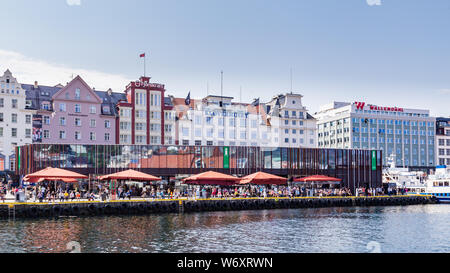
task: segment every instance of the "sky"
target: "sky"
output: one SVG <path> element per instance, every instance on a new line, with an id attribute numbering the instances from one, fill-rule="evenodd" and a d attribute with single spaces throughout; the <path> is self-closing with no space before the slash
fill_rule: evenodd
<path id="1" fill-rule="evenodd" d="M 201 98 L 208 94 L 220 94 L 220 70 L 224 73 L 224 95 L 235 97 L 235 101 L 249 102 L 258 97 L 265 102 L 275 95 L 291 91 L 291 70 L 292 74 L 292 91 L 303 95 L 303 104 L 314 114 L 321 105 L 336 101 L 360 101 L 381 106 L 394 106 L 406 108 L 429 109 L 434 116 L 450 116 L 450 0 L 226 0 L 17 0 L 11 1 L 3 0 L 1 4 L 0 71 L 10 69 L 22 84 L 37 82 L 46 85 L 65 84 L 78 74 L 97 90 L 112 88 L 114 92 L 122 92 L 127 84 L 143 75 L 143 61 L 138 54 L 146 53 L 147 75 L 152 76 L 152 82 L 166 84 L 167 94 L 185 98 L 190 90 L 192 98 Z"/>

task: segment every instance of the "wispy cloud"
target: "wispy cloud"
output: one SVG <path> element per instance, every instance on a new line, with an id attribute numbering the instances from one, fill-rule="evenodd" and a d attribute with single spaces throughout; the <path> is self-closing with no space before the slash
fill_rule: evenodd
<path id="1" fill-rule="evenodd" d="M 125 87 L 131 80 L 126 77 L 126 76 L 118 74 L 110 74 L 98 71 L 79 68 L 72 68 L 62 65 L 49 63 L 49 62 L 28 57 L 16 52 L 3 50 L 0 49 L 0 71 L 1 73 L 9 68 L 20 83 L 26 83 L 30 84 L 37 80 L 40 84 L 53 86 L 59 83 L 64 85 L 72 79 L 72 76 L 80 75 L 91 87 L 94 87 L 98 90 L 106 90 L 111 87 L 115 93 L 124 91 Z"/>
<path id="2" fill-rule="evenodd" d="M 66 3 L 70 6 L 80 6 L 81 4 L 81 0 L 66 0 Z"/>
<path id="3" fill-rule="evenodd" d="M 450 88 L 445 88 L 443 89 L 439 89 L 438 92 L 439 94 L 448 95 L 450 94 Z"/>
<path id="4" fill-rule="evenodd" d="M 381 4 L 381 0 L 366 0 L 367 4 L 370 6 L 375 6 L 373 5 L 380 6 Z"/>

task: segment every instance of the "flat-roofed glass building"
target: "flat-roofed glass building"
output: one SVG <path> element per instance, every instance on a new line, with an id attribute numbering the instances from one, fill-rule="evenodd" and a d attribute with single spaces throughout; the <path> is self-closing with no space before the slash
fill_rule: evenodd
<path id="1" fill-rule="evenodd" d="M 382 152 L 378 150 L 346 149 L 292 148 L 280 148 L 233 146 L 176 146 L 154 145 L 101 145 L 59 144 L 32 144 L 16 148 L 16 174 L 25 175 L 49 167 L 63 168 L 93 176 L 107 174 L 131 168 L 168 179 L 180 175 L 189 175 L 211 170 L 234 175 L 242 176 L 261 171 L 287 177 L 300 177 L 318 174 L 341 178 L 344 186 L 350 188 L 353 192 L 356 187 L 382 187 Z"/>

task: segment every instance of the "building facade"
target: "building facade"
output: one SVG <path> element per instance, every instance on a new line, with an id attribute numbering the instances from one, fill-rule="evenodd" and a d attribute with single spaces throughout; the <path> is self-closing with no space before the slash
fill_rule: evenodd
<path id="1" fill-rule="evenodd" d="M 164 145 L 86 145 L 78 144 L 74 145 L 56 144 L 32 144 L 17 148 L 17 174 L 23 175 L 49 167 L 65 168 L 80 173 L 98 175 L 109 174 L 131 168 L 167 179 L 179 175 L 191 175 L 211 170 L 241 177 L 259 171 L 270 173 L 287 177 L 301 177 L 318 174 L 341 178 L 343 186 L 348 188 L 353 192 L 360 187 L 382 187 L 382 151 L 337 149 L 295 148 L 244 146 L 204 146 Z"/>
<path id="2" fill-rule="evenodd" d="M 262 103 L 258 100 L 251 104 L 234 102 L 232 97 L 210 95 L 200 100 L 179 98 L 171 98 L 174 112 L 176 117 L 175 126 L 175 140 L 180 145 L 212 146 L 216 145 L 239 146 L 282 147 L 316 147 L 315 121 L 301 104 L 301 95 L 295 94 L 286 94 L 275 97 L 268 103 Z"/>
<path id="3" fill-rule="evenodd" d="M 174 116 L 172 116 L 170 101 L 165 100 L 165 88 L 163 84 L 155 83 L 150 83 L 150 77 L 142 77 L 137 81 L 131 82 L 126 88 L 125 92 L 127 101 L 118 104 L 119 119 L 118 122 L 118 144 L 173 144 L 174 140 L 173 135 L 172 128 L 174 121 Z"/>
<path id="4" fill-rule="evenodd" d="M 22 85 L 27 92 L 27 108 L 36 110 L 36 114 L 33 118 L 33 143 L 98 144 L 115 144 L 116 140 L 116 121 L 117 117 L 116 106 L 118 102 L 125 99 L 124 94 L 113 93 L 112 90 L 104 91 L 95 91 L 79 76 L 78 76 L 65 86 L 59 85 L 52 87 L 39 85 L 36 81 L 34 85 Z"/>
<path id="5" fill-rule="evenodd" d="M 32 143 L 32 118 L 34 111 L 26 109 L 26 94 L 20 83 L 13 76 L 10 70 L 6 70 L 0 78 L 0 171 L 11 170 L 12 172 L 15 168 L 15 147 Z"/>
<path id="6" fill-rule="evenodd" d="M 382 107 L 361 102 L 350 103 L 340 102 L 334 102 L 324 106 L 316 113 L 318 132 L 318 148 L 370 149 L 383 151 L 385 165 L 389 156 L 394 155 L 397 167 L 408 167 L 414 170 L 427 170 L 435 168 L 435 118 L 431 117 L 428 110 L 408 109 L 397 107 Z"/>
<path id="7" fill-rule="evenodd" d="M 444 118 L 440 117 L 436 119 L 436 142 L 435 140 L 436 146 L 436 164 L 450 166 L 450 118 Z"/>

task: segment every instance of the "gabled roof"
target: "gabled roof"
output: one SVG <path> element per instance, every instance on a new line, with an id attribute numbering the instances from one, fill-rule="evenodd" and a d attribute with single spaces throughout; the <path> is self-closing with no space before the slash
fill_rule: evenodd
<path id="1" fill-rule="evenodd" d="M 102 102 L 101 99 L 91 87 L 78 75 L 76 77 L 63 88 L 58 91 L 53 97 L 57 97 L 58 96 L 71 87 L 74 83 L 78 81 L 81 82 L 82 86 L 83 84 L 87 90 L 91 92 L 98 101 L 100 103 Z"/>

